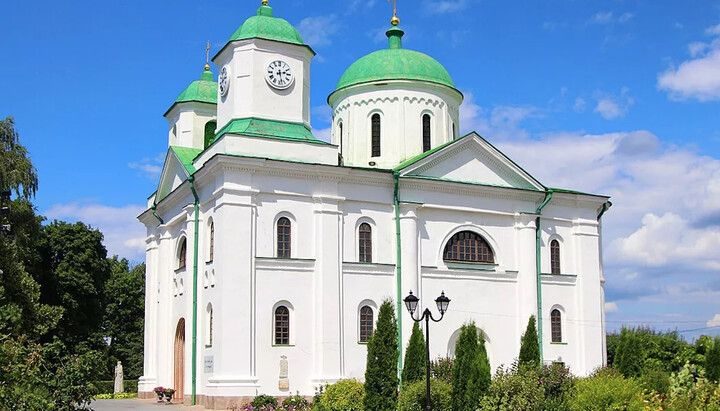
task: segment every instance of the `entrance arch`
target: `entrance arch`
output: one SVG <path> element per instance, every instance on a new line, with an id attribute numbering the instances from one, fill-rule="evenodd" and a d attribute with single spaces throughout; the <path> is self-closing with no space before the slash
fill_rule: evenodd
<path id="1" fill-rule="evenodd" d="M 178 400 L 182 401 L 184 397 L 184 384 L 185 344 L 185 318 L 180 318 L 176 327 L 174 347 L 174 387 L 175 391 L 174 398 Z"/>

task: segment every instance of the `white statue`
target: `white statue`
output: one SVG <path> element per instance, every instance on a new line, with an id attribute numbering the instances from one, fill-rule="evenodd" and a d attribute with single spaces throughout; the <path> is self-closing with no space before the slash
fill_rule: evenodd
<path id="1" fill-rule="evenodd" d="M 122 361 L 117 361 L 117 363 L 115 369 L 114 392 L 114 394 L 120 393 L 124 392 L 123 379 L 123 368 L 121 362 Z"/>

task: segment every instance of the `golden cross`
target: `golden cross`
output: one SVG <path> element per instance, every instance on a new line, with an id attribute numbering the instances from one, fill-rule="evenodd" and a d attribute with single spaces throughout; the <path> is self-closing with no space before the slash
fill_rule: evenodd
<path id="1" fill-rule="evenodd" d="M 206 47 L 206 64 L 204 67 L 205 71 L 209 71 L 210 69 L 209 61 L 209 57 L 210 43 L 208 39 Z"/>
<path id="2" fill-rule="evenodd" d="M 388 1 L 393 3 L 393 16 L 391 20 L 391 24 L 396 27 L 399 23 L 399 19 L 397 16 L 397 0 L 388 0 Z"/>

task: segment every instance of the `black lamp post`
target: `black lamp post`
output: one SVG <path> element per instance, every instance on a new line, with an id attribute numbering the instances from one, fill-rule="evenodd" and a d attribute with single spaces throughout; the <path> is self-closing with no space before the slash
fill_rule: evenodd
<path id="1" fill-rule="evenodd" d="M 412 318 L 415 322 L 419 322 L 424 319 L 426 323 L 425 331 L 426 335 L 426 410 L 431 411 L 430 384 L 430 365 L 429 342 L 429 321 L 438 322 L 442 320 L 451 300 L 445 296 L 444 291 L 442 291 L 440 296 L 435 301 L 441 316 L 436 320 L 432 315 L 431 311 L 427 307 L 423 312 L 422 316 L 418 319 L 414 318 L 414 313 L 416 310 L 418 305 L 419 299 L 410 291 L 409 295 L 403 300 Z"/>

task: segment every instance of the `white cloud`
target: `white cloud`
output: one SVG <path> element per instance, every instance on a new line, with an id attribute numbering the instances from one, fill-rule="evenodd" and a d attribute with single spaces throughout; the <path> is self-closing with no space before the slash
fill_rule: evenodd
<path id="1" fill-rule="evenodd" d="M 715 314 L 715 316 L 707 322 L 707 327 L 719 327 L 720 325 L 720 314 Z"/>
<path id="2" fill-rule="evenodd" d="M 504 105 L 496 106 L 489 110 L 484 109 L 476 103 L 472 92 L 464 92 L 465 98 L 459 110 L 459 118 L 461 129 L 461 135 L 474 131 L 483 136 L 490 136 L 495 140 L 515 139 L 520 138 L 524 139 L 529 137 L 528 132 L 520 128 L 519 124 L 527 118 L 536 118 L 542 116 L 538 108 L 531 106 L 512 106 Z"/>
<path id="3" fill-rule="evenodd" d="M 573 107 L 574 112 L 584 112 L 586 107 L 586 102 L 583 98 L 579 97 L 575 100 Z"/>
<path id="4" fill-rule="evenodd" d="M 589 24 L 595 24 L 602 25 L 620 23 L 620 24 L 629 22 L 635 15 L 632 13 L 626 12 L 618 16 L 616 16 L 611 10 L 606 12 L 598 12 L 593 15 L 587 22 Z"/>
<path id="5" fill-rule="evenodd" d="M 423 5 L 426 12 L 434 14 L 441 14 L 461 11 L 466 8 L 469 2 L 468 0 L 426 0 Z"/>
<path id="6" fill-rule="evenodd" d="M 658 88 L 669 93 L 671 99 L 679 100 L 696 99 L 700 101 L 711 101 L 720 100 L 720 37 L 708 43 L 702 42 L 693 42 L 688 45 L 688 49 L 691 59 L 683 61 L 678 67 L 672 66 L 658 76 Z M 706 29 L 708 35 L 720 36 L 720 28 L 720 24 Z"/>
<path id="7" fill-rule="evenodd" d="M 625 13 L 623 13 L 618 19 L 618 20 L 620 23 L 624 23 L 629 21 L 635 16 L 631 13 L 627 12 Z"/>
<path id="8" fill-rule="evenodd" d="M 335 14 L 325 16 L 309 17 L 304 19 L 298 24 L 297 28 L 303 38 L 304 42 L 314 47 L 319 47 L 329 45 L 333 42 L 331 36 L 337 32 L 339 28 L 338 20 Z"/>
<path id="9" fill-rule="evenodd" d="M 51 219 L 56 219 L 71 222 L 81 221 L 101 231 L 104 236 L 104 244 L 108 251 L 108 256 L 117 255 L 133 260 L 144 260 L 145 254 L 145 227 L 135 218 L 144 211 L 145 207 L 138 205 L 129 205 L 121 207 L 113 207 L 100 204 L 83 202 L 74 202 L 66 204 L 54 204 L 42 214 Z"/>
<path id="10" fill-rule="evenodd" d="M 331 134 L 332 130 L 331 126 L 326 128 L 320 129 L 314 129 L 313 132 L 314 136 L 319 139 L 327 142 L 331 142 Z"/>
<path id="11" fill-rule="evenodd" d="M 348 9 L 348 11 L 354 11 L 361 5 L 362 5 L 367 9 L 374 7 L 376 3 L 376 0 L 353 0 L 351 4 Z"/>
<path id="12" fill-rule="evenodd" d="M 605 94 L 598 99 L 594 112 L 599 114 L 604 118 L 609 120 L 625 116 L 628 111 L 630 106 L 634 103 L 634 99 L 628 96 L 629 89 L 624 87 L 619 96 Z"/>
<path id="13" fill-rule="evenodd" d="M 127 164 L 129 168 L 140 171 L 143 176 L 151 180 L 156 181 L 160 176 L 165 157 L 165 153 L 159 153 L 156 157 L 152 159 L 148 158 L 144 158 L 138 161 Z"/>
<path id="14" fill-rule="evenodd" d="M 606 302 L 605 305 L 605 312 L 608 313 L 612 313 L 619 312 L 619 308 L 616 302 Z"/>

